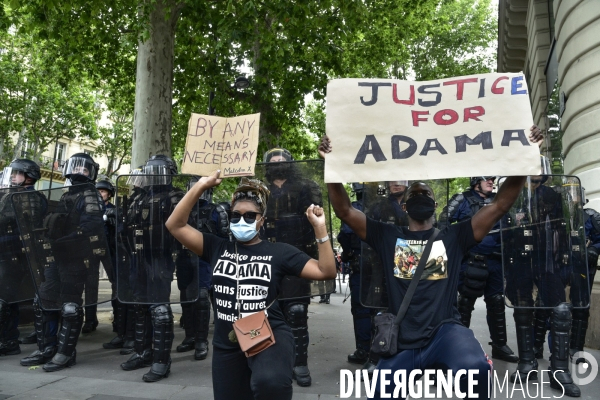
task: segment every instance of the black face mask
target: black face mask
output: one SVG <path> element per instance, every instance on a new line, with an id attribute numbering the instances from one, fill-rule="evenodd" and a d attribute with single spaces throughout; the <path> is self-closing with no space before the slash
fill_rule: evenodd
<path id="1" fill-rule="evenodd" d="M 416 195 L 406 200 L 406 210 L 408 214 L 412 219 L 420 221 L 428 220 L 434 213 L 435 209 L 435 201 L 431 198 L 425 195 Z"/>

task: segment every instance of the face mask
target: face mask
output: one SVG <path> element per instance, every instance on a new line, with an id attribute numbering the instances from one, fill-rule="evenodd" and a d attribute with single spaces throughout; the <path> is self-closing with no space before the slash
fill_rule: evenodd
<path id="1" fill-rule="evenodd" d="M 425 195 L 417 195 L 410 198 L 406 201 L 406 210 L 408 214 L 412 219 L 422 221 L 427 220 L 434 214 L 435 208 L 435 201 L 431 198 Z"/>
<path id="2" fill-rule="evenodd" d="M 235 238 L 240 242 L 247 242 L 253 239 L 258 233 L 256 227 L 257 221 L 255 220 L 251 225 L 245 222 L 244 218 L 241 218 L 238 223 L 230 223 L 230 229 Z"/>

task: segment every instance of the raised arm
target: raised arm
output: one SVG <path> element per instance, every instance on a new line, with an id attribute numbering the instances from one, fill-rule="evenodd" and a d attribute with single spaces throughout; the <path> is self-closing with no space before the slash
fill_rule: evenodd
<path id="1" fill-rule="evenodd" d="M 331 204 L 337 217 L 349 226 L 357 235 L 362 240 L 366 239 L 366 215 L 353 207 L 346 191 L 341 183 L 328 183 L 327 185 Z M 328 137 L 324 136 L 319 146 L 319 153 L 322 158 L 325 158 L 327 154 L 331 152 L 332 148 L 331 143 Z"/>
<path id="2" fill-rule="evenodd" d="M 503 184 L 491 204 L 480 209 L 473 217 L 471 221 L 475 239 L 479 242 L 487 235 L 494 225 L 502 216 L 508 212 L 518 197 L 523 187 L 526 180 L 526 176 L 516 176 L 514 177 L 508 177 Z M 529 136 L 530 140 L 534 143 L 540 143 L 543 139 L 543 135 L 540 129 L 535 125 L 530 128 L 531 132 Z"/>
<path id="3" fill-rule="evenodd" d="M 313 280 L 322 280 L 335 279 L 337 272 L 335 262 L 335 258 L 330 240 L 322 242 L 318 242 L 318 260 L 310 259 L 301 272 L 300 277 Z M 326 226 L 325 216 L 323 210 L 320 206 L 311 205 L 306 211 L 306 215 L 314 230 L 316 239 L 322 239 L 328 236 Z"/>
<path id="4" fill-rule="evenodd" d="M 182 244 L 191 251 L 200 256 L 203 254 L 203 234 L 194 227 L 190 226 L 188 223 L 189 216 L 193 208 L 197 203 L 200 197 L 204 191 L 221 183 L 220 175 L 220 171 L 218 170 L 210 176 L 201 178 L 186 194 L 177 205 L 170 216 L 165 225 L 171 234 Z"/>

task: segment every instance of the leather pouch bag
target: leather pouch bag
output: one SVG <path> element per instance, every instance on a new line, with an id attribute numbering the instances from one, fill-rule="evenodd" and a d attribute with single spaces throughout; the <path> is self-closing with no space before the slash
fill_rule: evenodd
<path id="1" fill-rule="evenodd" d="M 242 351 L 244 351 L 247 357 L 252 357 L 276 343 L 272 330 L 265 312 L 264 311 L 260 311 L 246 317 L 236 320 L 233 324 L 234 331 Z"/>
<path id="2" fill-rule="evenodd" d="M 375 354 L 377 354 L 384 358 L 392 356 L 397 353 L 397 346 L 399 330 L 399 326 L 395 322 L 396 316 L 390 313 L 382 313 L 375 316 L 374 319 L 375 331 L 371 347 L 371 351 Z"/>

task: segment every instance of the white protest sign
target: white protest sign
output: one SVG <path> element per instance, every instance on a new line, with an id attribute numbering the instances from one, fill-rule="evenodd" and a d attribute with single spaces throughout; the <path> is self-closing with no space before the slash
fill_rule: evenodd
<path id="1" fill-rule="evenodd" d="M 205 176 L 209 175 L 218 169 L 222 170 L 220 177 L 253 176 L 255 167 L 259 133 L 260 113 L 229 118 L 211 115 L 193 114 L 189 120 L 184 157 L 181 169 L 183 173 Z"/>
<path id="2" fill-rule="evenodd" d="M 536 175 L 540 173 L 539 147 L 528 139 L 533 120 L 525 78 L 522 73 L 493 73 L 421 82 L 415 82 L 386 79 L 339 79 L 330 81 L 327 88 L 327 110 L 326 131 L 334 148 L 325 161 L 325 182 L 370 182 L 403 179 L 438 179 L 479 175 L 484 176 Z"/>

